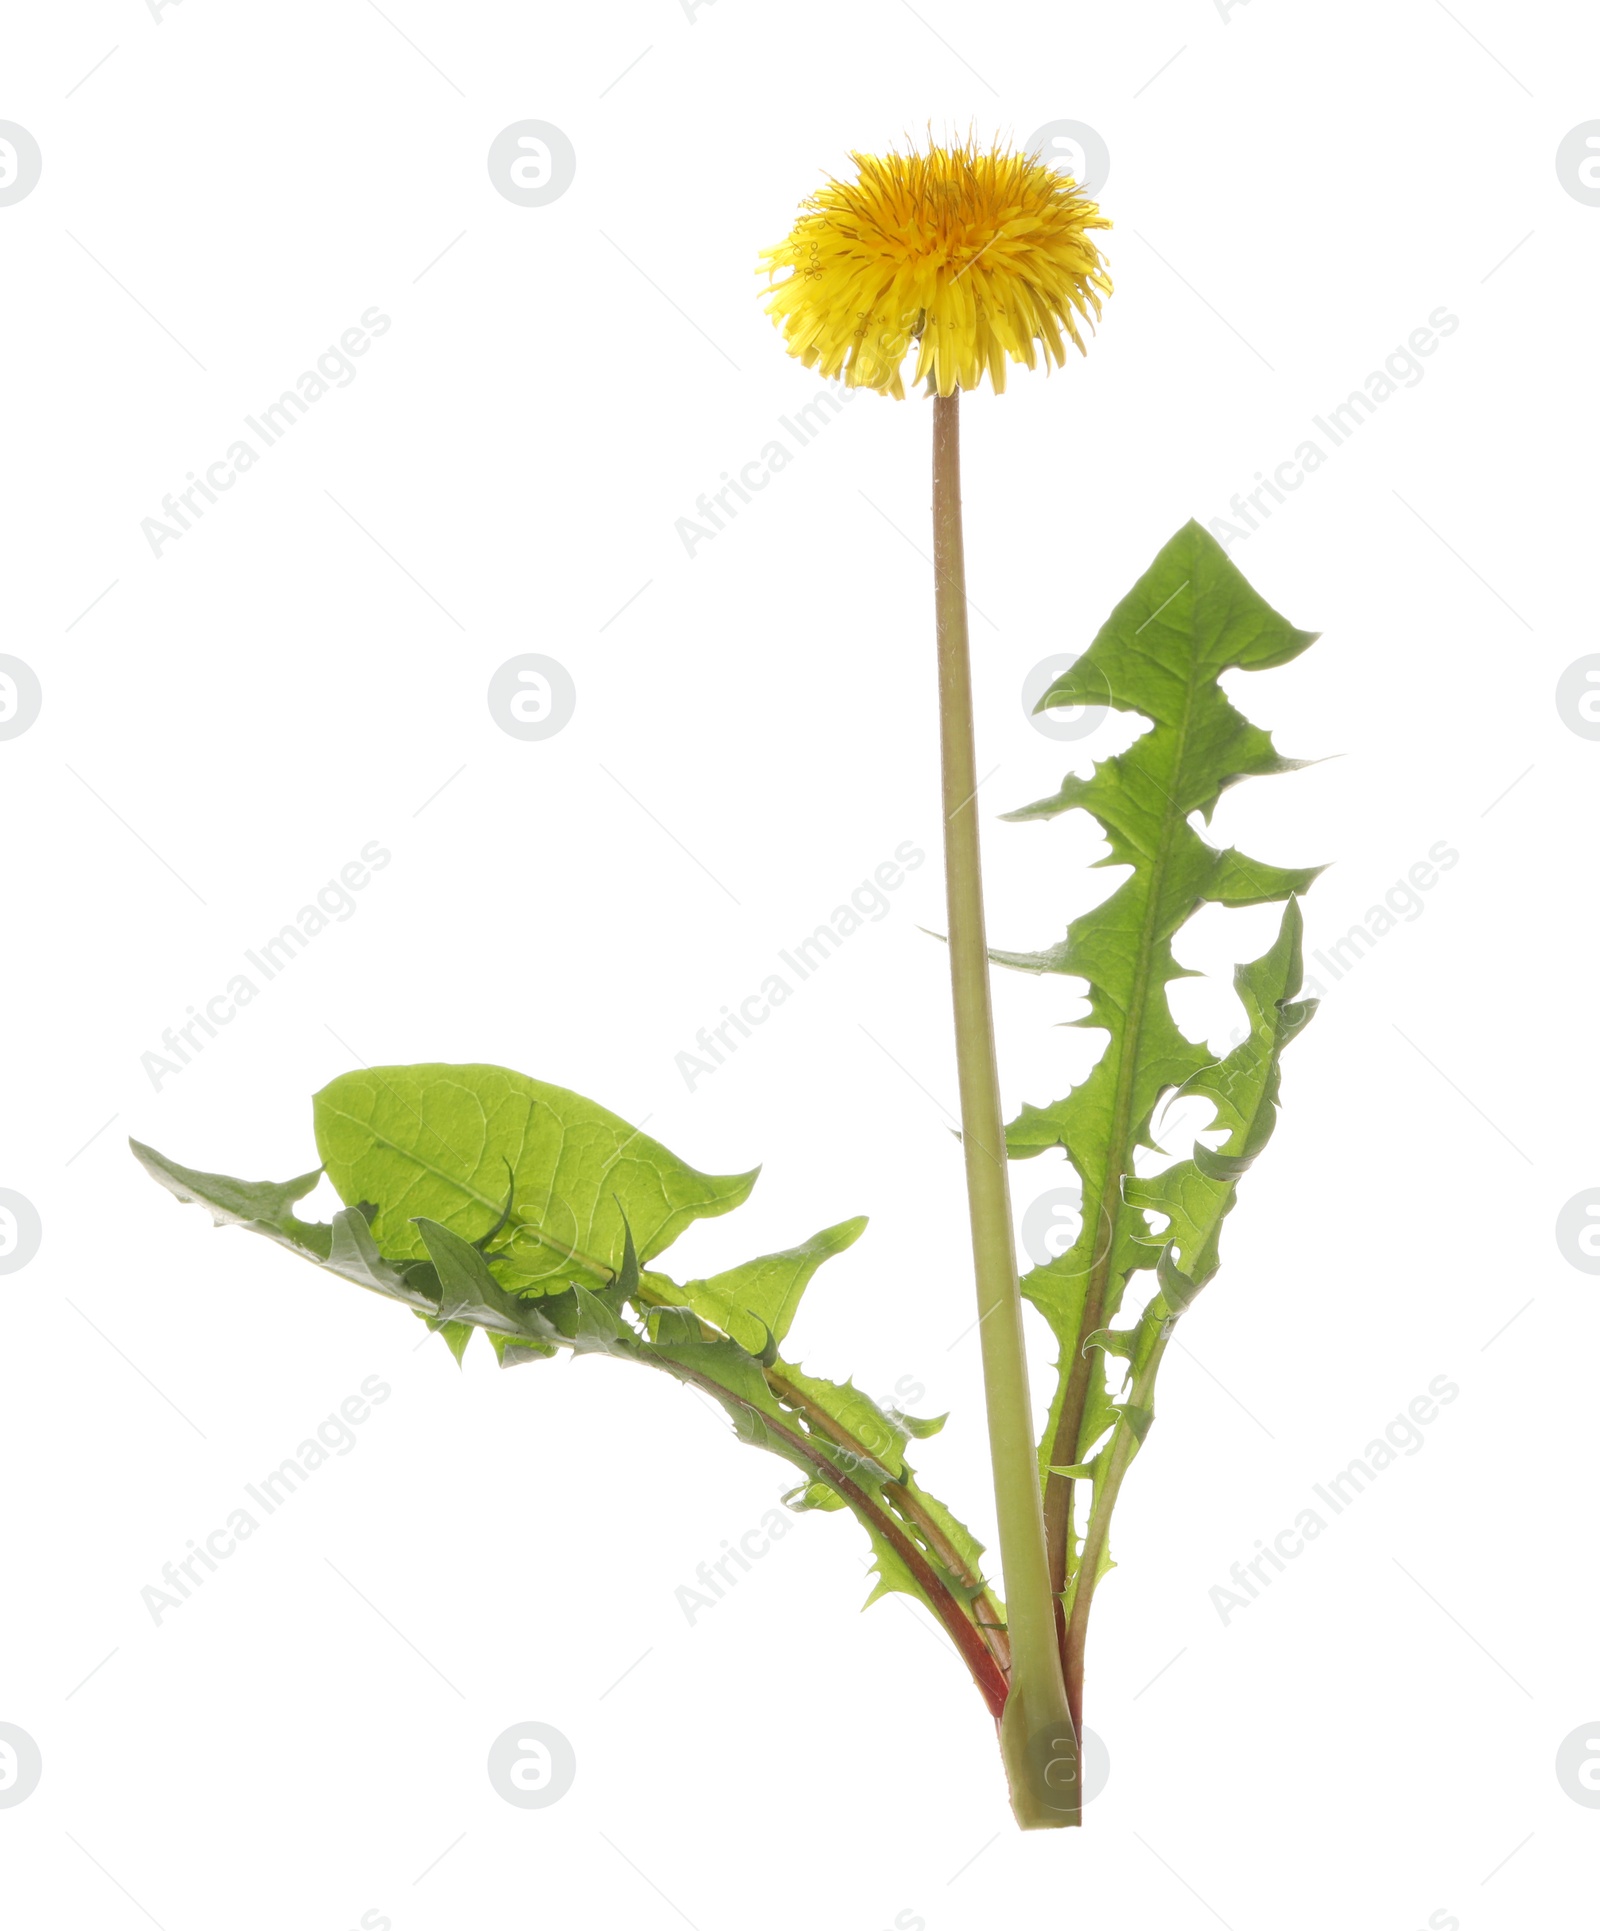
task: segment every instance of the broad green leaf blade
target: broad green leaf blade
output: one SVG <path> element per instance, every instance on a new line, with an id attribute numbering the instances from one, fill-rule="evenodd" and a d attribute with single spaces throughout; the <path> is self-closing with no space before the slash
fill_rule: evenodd
<path id="1" fill-rule="evenodd" d="M 567 1351 L 610 1355 L 663 1371 L 700 1389 L 724 1406 L 740 1439 L 775 1454 L 803 1474 L 794 1506 L 850 1510 L 870 1534 L 882 1582 L 922 1599 L 953 1637 L 994 1711 L 1000 1706 L 1003 1612 L 981 1576 L 982 1548 L 951 1512 L 917 1486 L 902 1453 L 910 1434 L 930 1435 L 943 1423 L 886 1412 L 850 1384 L 826 1381 L 777 1360 L 776 1345 L 816 1267 L 859 1237 L 864 1221 L 844 1221 L 796 1247 L 683 1289 L 667 1275 L 639 1268 L 691 1220 L 739 1205 L 756 1176 L 706 1177 L 581 1097 L 491 1067 L 387 1069 L 338 1081 L 317 1098 L 318 1139 L 336 1186 L 363 1205 L 345 1207 L 330 1227 L 305 1226 L 290 1211 L 319 1175 L 266 1187 L 182 1169 L 145 1149 L 135 1149 L 163 1185 L 291 1248 L 345 1279 L 410 1305 L 460 1358 L 474 1329 L 484 1328 L 503 1367 Z M 715 1331 L 724 1321 L 760 1348 Z M 455 1166 L 432 1143 L 455 1141 Z M 417 1209 L 434 1198 L 444 1202 L 438 1215 Z M 526 1249 L 544 1271 L 531 1281 Z"/>
<path id="2" fill-rule="evenodd" d="M 695 1312 L 741 1343 L 751 1354 L 762 1355 L 770 1341 L 781 1342 L 787 1334 L 804 1291 L 821 1264 L 853 1245 L 867 1225 L 866 1217 L 856 1217 L 822 1231 L 796 1247 L 759 1258 L 708 1279 L 688 1282 L 682 1290 L 686 1302 Z"/>
<path id="3" fill-rule="evenodd" d="M 320 1168 L 283 1183 L 249 1182 L 184 1167 L 131 1138 L 128 1145 L 142 1166 L 181 1202 L 202 1204 L 211 1211 L 215 1225 L 236 1224 L 267 1236 L 292 1250 L 325 1260 L 330 1252 L 331 1230 L 327 1224 L 302 1222 L 293 1212 L 293 1205 L 314 1189 L 322 1175 Z"/>
<path id="4" fill-rule="evenodd" d="M 495 1245 L 497 1277 L 511 1292 L 562 1292 L 574 1278 L 603 1286 L 621 1269 L 629 1225 L 643 1261 L 661 1253 L 694 1219 L 726 1213 L 746 1199 L 757 1173 L 719 1177 L 700 1173 L 613 1113 L 570 1091 L 494 1066 L 419 1066 L 359 1070 L 334 1080 L 313 1099 L 317 1144 L 330 1178 L 343 1200 L 378 1202 L 372 1231 L 382 1251 L 392 1259 L 421 1258 L 427 1250 L 414 1221 L 427 1217 L 471 1242 L 491 1232 L 511 1194 L 511 1214 Z"/>
<path id="5" fill-rule="evenodd" d="M 1041 954 L 1001 954 L 1003 961 L 1087 981 L 1089 1013 L 1073 1024 L 1106 1030 L 1107 1049 L 1086 1080 L 1063 1100 L 1025 1107 L 1008 1129 L 1008 1148 L 1016 1158 L 1064 1146 L 1083 1183 L 1083 1228 L 1071 1249 L 1028 1275 L 1023 1287 L 1066 1344 L 1077 1346 L 1087 1298 L 1091 1328 L 1109 1324 L 1129 1270 L 1152 1263 L 1142 1218 L 1122 1201 L 1135 1147 L 1150 1144 L 1150 1119 L 1161 1094 L 1194 1078 L 1212 1059 L 1205 1047 L 1183 1037 L 1172 1018 L 1165 988 L 1185 971 L 1172 956 L 1171 937 L 1204 901 L 1244 904 L 1287 898 L 1309 887 L 1317 868 L 1286 870 L 1208 846 L 1188 822 L 1192 813 L 1208 818 L 1222 790 L 1246 775 L 1295 769 L 1234 709 L 1216 681 L 1225 669 L 1280 664 L 1304 650 L 1314 636 L 1289 626 L 1253 591 L 1210 535 L 1192 522 L 1168 543 L 1073 668 L 1047 694 L 1046 702 L 1097 701 L 1147 716 L 1154 728 L 1085 778 L 1068 776 L 1057 795 L 1010 817 L 1046 817 L 1074 807 L 1091 811 L 1111 845 L 1106 863 L 1130 866 L 1131 874 L 1103 903 L 1071 923 L 1065 941 Z"/>
<path id="6" fill-rule="evenodd" d="M 1135 1448 L 1150 1424 L 1149 1403 L 1141 1394 L 1119 1400 L 1125 1381 L 1137 1387 L 1147 1335 L 1113 1327 L 1133 1272 L 1156 1265 L 1161 1254 L 1135 1193 L 1134 1152 L 1152 1145 L 1153 1109 L 1174 1088 L 1199 1091 L 1214 1055 L 1181 1033 L 1172 1016 L 1167 987 L 1187 973 L 1172 953 L 1173 936 L 1203 903 L 1240 906 L 1292 900 L 1308 888 L 1320 868 L 1284 868 L 1206 842 L 1193 821 L 1208 824 L 1221 793 L 1244 778 L 1297 769 L 1234 707 L 1218 681 L 1226 671 L 1263 669 L 1288 662 L 1315 639 L 1289 624 L 1256 593 L 1209 534 L 1192 522 L 1170 540 L 1074 665 L 1039 704 L 1104 704 L 1148 718 L 1151 729 L 1085 777 L 1069 774 L 1055 794 L 1008 816 L 1038 822 L 1075 808 L 1090 812 L 1108 841 L 1105 865 L 1128 867 L 1128 875 L 1101 904 L 1072 922 L 1063 940 L 1036 952 L 996 952 L 998 964 L 1083 980 L 1089 1011 L 1071 1024 L 1105 1031 L 1106 1050 L 1084 1081 L 1063 1099 L 1025 1106 L 1006 1131 L 1013 1158 L 1063 1148 L 1082 1184 L 1082 1229 L 1070 1249 L 1026 1275 L 1021 1288 L 1048 1320 L 1061 1343 L 1060 1378 L 1040 1453 L 1048 1517 L 1069 1471 L 1093 1465 L 1119 1427 Z M 1247 1139 L 1195 1154 L 1174 1190 L 1231 1190 L 1259 1145 Z M 1170 1265 L 1177 1299 L 1203 1285 L 1205 1260 L 1190 1242 Z M 1069 1584 L 1076 1547 L 1070 1490 L 1065 1538 Z"/>

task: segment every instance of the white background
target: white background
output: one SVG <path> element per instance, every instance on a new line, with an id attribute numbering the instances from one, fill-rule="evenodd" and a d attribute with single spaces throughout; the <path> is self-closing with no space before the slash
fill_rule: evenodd
<path id="1" fill-rule="evenodd" d="M 1131 10 L 864 0 L 794 9 L 639 0 L 558 12 L 392 0 L 252 7 L 90 0 L 13 12 L 0 33 L 0 112 L 39 140 L 41 184 L 0 216 L 4 285 L 6 650 L 38 672 L 43 714 L 0 752 L 9 913 L 0 1177 L 43 1216 L 38 1258 L 2 1280 L 0 1715 L 39 1741 L 44 1781 L 0 1820 L 8 1923 L 31 1927 L 423 1927 L 1085 1924 L 1198 1929 L 1586 1922 L 1600 1815 L 1563 1794 L 1554 1752 L 1599 1713 L 1591 1445 L 1600 1284 L 1557 1250 L 1558 1210 L 1597 1183 L 1590 1006 L 1596 745 L 1563 725 L 1555 681 L 1594 641 L 1593 328 L 1600 213 L 1562 190 L 1556 144 L 1599 111 L 1600 32 L 1574 8 L 1166 0 Z M 1026 137 L 1068 117 L 1107 139 L 1114 295 L 1086 360 L 963 410 L 992 932 L 998 944 L 1043 945 L 1108 888 L 1087 823 L 997 824 L 1126 727 L 1063 748 L 1029 726 L 1018 692 L 1041 657 L 1080 648 L 1176 526 L 1226 510 L 1442 304 L 1460 329 L 1233 557 L 1318 647 L 1235 694 L 1309 770 L 1231 792 L 1216 830 L 1265 860 L 1336 863 L 1308 900 L 1309 944 L 1326 948 L 1442 839 L 1460 862 L 1329 996 L 1287 1063 L 1283 1123 L 1227 1230 L 1224 1271 L 1186 1322 L 1122 1508 L 1091 1644 L 1087 1713 L 1113 1768 L 1081 1834 L 1017 1835 L 979 1699 L 922 1613 L 894 1599 L 861 1616 L 864 1544 L 845 1517 L 807 1517 L 691 1629 L 673 1592 L 770 1509 L 786 1477 L 684 1391 L 605 1361 L 498 1373 L 480 1342 L 462 1370 L 405 1315 L 161 1195 L 126 1154 L 129 1131 L 192 1165 L 279 1178 L 313 1165 L 309 1093 L 357 1061 L 495 1060 L 597 1097 L 708 1171 L 766 1170 L 749 1206 L 687 1235 L 672 1260 L 704 1272 L 867 1211 L 869 1233 L 817 1280 L 791 1339 L 808 1364 L 886 1396 L 908 1374 L 950 1426 L 917 1457 L 926 1482 L 989 1537 L 990 1508 L 957 1150 L 937 867 L 931 862 L 729 1063 L 689 1092 L 674 1059 L 904 840 L 937 850 L 926 403 L 860 398 L 692 559 L 673 525 L 818 391 L 760 311 L 751 267 L 825 169 L 926 127 Z M 370 1374 L 394 1390 L 337 1458 L 158 1628 L 139 1595 Z M 139 525 L 374 304 L 393 327 L 231 493 L 157 559 Z M 372 839 L 393 863 L 201 1057 L 155 1090 L 140 1060 Z M 1225 1627 L 1208 1594 L 1439 1374 L 1461 1395 L 1330 1531 Z M 1002 978 L 996 991 L 1007 1108 L 1056 1096 L 1093 1050 L 1068 983 Z M 494 669 L 525 650 L 557 657 L 577 683 L 576 718 L 544 744 L 506 736 L 484 701 Z M 536 1718 L 573 1740 L 578 1781 L 550 1810 L 511 1809 L 484 1773 L 491 1740 Z M 531 210 L 497 195 L 484 164 L 494 134 L 526 117 L 565 129 L 579 158 L 571 191 Z M 1209 971 L 1261 950 L 1276 913 L 1206 913 L 1179 949 Z M 1184 1014 L 1224 1042 L 1238 1010 L 1184 990 Z M 1019 1212 L 1063 1173 L 1044 1163 L 1014 1170 Z"/>

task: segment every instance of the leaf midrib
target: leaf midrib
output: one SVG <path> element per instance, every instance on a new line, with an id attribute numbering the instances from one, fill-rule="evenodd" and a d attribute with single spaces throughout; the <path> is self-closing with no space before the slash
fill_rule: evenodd
<path id="1" fill-rule="evenodd" d="M 1116 1254 L 1118 1224 L 1123 1203 L 1120 1182 L 1127 1163 L 1133 1087 L 1139 1061 L 1161 887 L 1170 860 L 1173 826 L 1182 814 L 1177 801 L 1188 746 L 1199 667 L 1198 652 L 1191 648 L 1189 672 L 1173 767 L 1175 791 L 1169 791 L 1149 875 L 1150 879 L 1126 1023 L 1125 1046 L 1119 1061 L 1113 1104 L 1112 1127 L 1099 1198 L 1100 1214 L 1106 1214 L 1108 1197 L 1116 1201 L 1102 1259 L 1093 1262 L 1074 1344 L 1074 1362 L 1067 1402 L 1058 1421 L 1050 1457 L 1052 1464 L 1081 1461 L 1083 1423 L 1087 1414 L 1090 1367 L 1082 1352 L 1082 1338 L 1104 1325 L 1103 1302 Z M 1066 1588 L 1071 1558 L 1072 1477 L 1067 1482 L 1067 1531 L 1062 1540 L 1063 1574 L 1051 1580 L 1058 1592 Z"/>
<path id="2" fill-rule="evenodd" d="M 1165 793 L 1167 800 L 1149 873 L 1149 884 L 1127 1020 L 1125 1047 L 1119 1062 L 1113 1109 L 1113 1125 L 1100 1196 L 1101 1211 L 1111 1196 L 1121 1210 L 1120 1181 L 1127 1166 L 1133 1089 L 1140 1059 L 1161 890 L 1171 855 L 1173 828 L 1182 815 L 1175 793 L 1182 793 L 1182 773 L 1187 753 L 1198 667 L 1196 656 L 1192 655 L 1173 768 L 1174 790 Z M 1100 1317 L 1087 1324 L 1090 1301 L 1103 1296 L 1115 1259 L 1115 1225 L 1103 1259 L 1093 1266 L 1084 1310 L 1088 1333 L 1104 1323 Z"/>

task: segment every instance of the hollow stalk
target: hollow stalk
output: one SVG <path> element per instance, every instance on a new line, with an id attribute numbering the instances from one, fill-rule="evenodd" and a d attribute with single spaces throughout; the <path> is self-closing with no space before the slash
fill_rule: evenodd
<path id="1" fill-rule="evenodd" d="M 1011 1647 L 1010 1687 L 998 1727 L 1014 1812 L 1023 1829 L 1080 1824 L 1078 1745 L 1066 1698 L 1048 1568 L 1015 1254 L 992 1019 L 988 953 L 982 895 L 975 750 L 961 507 L 958 394 L 934 399 L 933 508 L 942 782 L 949 944 L 962 1130 L 1000 1552 Z"/>

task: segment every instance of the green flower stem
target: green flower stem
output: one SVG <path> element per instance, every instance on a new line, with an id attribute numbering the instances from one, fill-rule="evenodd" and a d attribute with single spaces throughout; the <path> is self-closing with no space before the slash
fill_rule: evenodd
<path id="1" fill-rule="evenodd" d="M 1066 1699 L 1048 1568 L 1012 1226 L 1006 1154 L 993 1035 L 988 952 L 982 896 L 975 751 L 960 492 L 958 395 L 934 400 L 933 507 L 943 806 L 949 941 L 962 1127 L 989 1432 L 1012 1662 L 1010 1687 L 1000 1724 L 1000 1739 L 1017 1820 L 1024 1829 L 1079 1824 L 1077 1742 Z"/>

